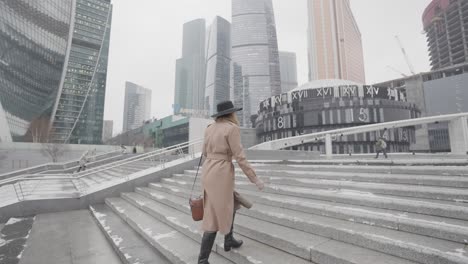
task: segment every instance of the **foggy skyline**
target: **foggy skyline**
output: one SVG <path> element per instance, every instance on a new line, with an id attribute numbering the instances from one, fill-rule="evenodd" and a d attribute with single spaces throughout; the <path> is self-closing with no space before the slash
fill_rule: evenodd
<path id="1" fill-rule="evenodd" d="M 161 118 L 172 114 L 172 105 L 174 101 L 175 73 L 175 65 L 182 52 L 182 28 L 184 23 L 196 18 L 205 18 L 209 23 L 218 15 L 231 22 L 231 0 L 177 0 L 169 2 L 165 1 L 139 0 L 138 4 L 129 0 L 113 0 L 114 5 L 110 48 L 105 111 L 105 119 L 114 121 L 114 134 L 119 133 L 122 127 L 122 112 L 124 101 L 125 81 L 137 82 L 153 91 L 152 116 Z M 409 71 L 401 51 L 394 37 L 399 35 L 417 72 L 430 71 L 425 34 L 421 33 L 423 29 L 421 18 L 424 9 L 431 0 L 415 0 L 411 1 L 397 0 L 392 1 L 384 0 L 351 0 L 351 7 L 362 34 L 366 79 L 368 84 L 399 78 L 401 75 L 388 69 L 387 64 L 409 75 Z M 307 61 L 307 15 L 306 0 L 297 0 L 289 1 L 273 0 L 278 37 L 279 50 L 295 52 L 297 56 L 298 76 L 299 86 L 307 81 L 308 66 Z"/>

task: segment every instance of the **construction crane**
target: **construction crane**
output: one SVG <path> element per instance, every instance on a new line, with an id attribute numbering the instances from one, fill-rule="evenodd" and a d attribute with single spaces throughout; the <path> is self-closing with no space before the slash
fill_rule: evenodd
<path id="1" fill-rule="evenodd" d="M 413 66 L 410 60 L 402 43 L 398 35 L 395 36 L 395 37 L 398 43 L 405 58 L 407 64 L 409 68 L 411 73 L 414 75 L 416 74 Z"/>
<path id="2" fill-rule="evenodd" d="M 404 77 L 408 77 L 408 75 L 391 66 L 389 65 L 387 65 L 387 68 L 403 76 Z"/>

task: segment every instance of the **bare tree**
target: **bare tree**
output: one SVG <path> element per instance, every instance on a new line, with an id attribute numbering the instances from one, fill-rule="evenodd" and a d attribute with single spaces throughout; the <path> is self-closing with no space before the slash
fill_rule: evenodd
<path id="1" fill-rule="evenodd" d="M 42 146 L 41 150 L 43 154 L 49 156 L 52 160 L 52 162 L 56 163 L 59 157 L 64 154 L 67 148 L 65 144 L 61 144 L 54 142 L 53 132 L 54 130 L 49 128 L 49 119 L 45 117 L 34 119 L 31 123 L 27 136 L 30 141 L 34 143 L 40 143 Z"/>
<path id="2" fill-rule="evenodd" d="M 53 163 L 55 163 L 57 162 L 59 157 L 63 155 L 66 151 L 67 149 L 66 145 L 62 144 L 54 143 L 41 143 L 42 145 L 42 152 L 47 155 L 51 157 Z"/>

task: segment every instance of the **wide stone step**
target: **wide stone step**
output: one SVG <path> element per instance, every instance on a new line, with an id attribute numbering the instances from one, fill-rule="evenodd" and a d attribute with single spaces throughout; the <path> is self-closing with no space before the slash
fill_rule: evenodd
<path id="1" fill-rule="evenodd" d="M 290 160 L 286 162 L 293 164 L 326 165 L 376 165 L 383 166 L 381 165 L 393 166 L 397 165 L 408 166 L 424 166 L 428 165 L 435 166 L 464 166 L 468 165 L 468 161 L 465 156 L 453 157 L 454 156 L 449 157 L 445 155 L 436 156 L 430 153 L 430 157 L 425 157 L 410 155 L 401 155 L 394 153 L 389 154 L 389 159 L 380 158 L 375 160 L 375 153 L 373 154 L 367 154 L 367 156 L 359 155 L 347 156 L 335 155 L 333 159 L 296 160 Z M 284 161 L 280 161 L 264 160 L 265 161 L 254 160 L 253 163 L 284 163 Z"/>
<path id="2" fill-rule="evenodd" d="M 200 248 L 200 244 L 169 226 L 144 212 L 121 198 L 106 198 L 106 204 L 148 242 L 153 246 L 171 262 L 169 263 L 184 264 L 196 264 Z M 210 261 L 213 263 L 226 264 L 232 264 L 232 262 L 218 255 L 217 253 L 213 252 L 210 257 Z"/>
<path id="3" fill-rule="evenodd" d="M 341 172 L 351 172 L 374 173 L 403 174 L 426 175 L 451 176 L 468 176 L 468 168 L 465 166 L 385 166 L 365 165 L 367 166 L 359 165 L 315 165 L 293 164 L 272 164 L 266 163 L 262 164 L 258 163 L 251 163 L 255 169 L 289 171 L 306 171 Z"/>
<path id="4" fill-rule="evenodd" d="M 384 195 L 377 195 L 372 193 L 349 190 L 344 189 L 340 190 L 324 190 L 289 186 L 271 185 L 267 185 L 264 189 L 265 193 L 279 194 L 288 196 L 306 198 L 334 202 L 371 207 L 423 214 L 464 220 L 468 220 L 468 206 L 464 203 L 458 203 L 445 201 L 416 198 L 399 197 Z M 161 183 L 166 183 L 183 188 L 187 188 L 187 186 L 191 186 L 192 182 L 173 180 L 175 179 L 162 179 Z M 236 182 L 236 188 L 240 190 L 245 190 L 256 191 L 256 187 L 253 184 L 241 182 Z M 196 189 L 201 192 L 200 182 L 196 182 Z"/>
<path id="5" fill-rule="evenodd" d="M 139 163 L 128 163 L 130 164 L 126 164 L 122 166 L 120 166 L 120 167 L 133 170 L 144 170 L 152 167 L 155 166 L 149 163 L 145 164 Z"/>
<path id="6" fill-rule="evenodd" d="M 117 167 L 111 168 L 108 170 L 119 174 L 125 175 L 126 174 L 130 174 L 134 173 L 138 171 L 141 171 L 141 169 L 127 168 L 121 166 Z"/>
<path id="7" fill-rule="evenodd" d="M 218 235 L 216 243 L 216 252 L 221 255 L 237 264 L 277 263 L 305 264 L 311 262 L 276 249 L 270 246 L 250 239 L 246 237 L 237 236 L 245 242 L 244 246 L 238 249 L 228 252 L 224 252 L 223 245 L 223 237 Z M 121 194 L 123 198 L 150 214 L 159 220 L 164 222 L 180 232 L 181 232 L 195 240 L 200 241 L 203 232 L 199 229 L 200 224 L 193 221 L 190 215 L 184 213 L 136 193 Z M 215 260 L 213 263 L 217 263 Z"/>
<path id="8" fill-rule="evenodd" d="M 362 206 L 358 206 L 296 197 L 290 197 L 282 195 L 268 194 L 252 191 L 243 190 L 239 191 L 250 200 L 262 204 L 282 208 L 286 208 L 302 212 L 370 225 L 397 230 L 463 243 L 468 240 L 468 221 L 410 213 L 400 211 L 380 209 Z M 185 198 L 189 197 L 190 190 L 186 189 L 179 189 L 179 192 L 172 191 L 169 186 L 162 184 L 151 184 L 150 187 L 164 192 L 169 192 Z"/>
<path id="9" fill-rule="evenodd" d="M 241 210 L 236 217 L 235 226 L 235 231 L 242 235 L 258 241 L 302 258 L 317 263 L 353 263 L 357 264 L 392 263 L 415 263 L 410 261 L 399 258 L 338 241 L 304 232 L 295 229 L 256 219 L 245 215 L 245 210 Z M 190 215 L 190 209 L 187 203 L 187 199 L 159 191 L 149 188 L 136 188 L 138 193 Z"/>
<path id="10" fill-rule="evenodd" d="M 297 179 L 306 179 L 313 180 L 311 179 L 328 180 L 338 180 L 358 182 L 389 183 L 394 184 L 404 184 L 430 186 L 461 188 L 468 188 L 468 177 L 460 176 L 441 176 L 400 174 L 377 173 L 329 172 L 307 171 L 285 171 L 262 169 L 264 170 L 256 170 L 257 175 L 261 177 L 271 178 L 280 177 L 290 179 L 290 178 Z M 184 174 L 191 175 L 195 175 L 197 170 L 186 170 Z M 245 177 L 241 170 L 236 169 L 236 177 Z"/>
<path id="11" fill-rule="evenodd" d="M 132 264 L 136 263 L 147 264 L 172 264 L 167 259 L 150 244 L 148 243 L 126 223 L 117 215 L 113 212 L 111 208 L 104 204 L 90 206 L 90 210 L 96 221 L 115 251 L 119 256 L 122 262 L 126 264 Z"/>
<path id="12" fill-rule="evenodd" d="M 112 171 L 104 171 L 100 172 L 100 173 L 104 174 L 113 179 L 117 178 L 121 178 L 123 175 L 120 173 L 119 173 Z"/>
<path id="13" fill-rule="evenodd" d="M 430 199 L 452 201 L 468 201 L 468 188 L 458 188 L 411 185 L 381 183 L 355 182 L 343 180 L 303 179 L 305 178 L 279 177 L 264 177 L 260 176 L 266 183 L 283 186 L 294 186 L 318 189 L 344 189 L 361 191 L 387 195 L 409 197 L 423 198 Z M 173 177 L 185 181 L 193 181 L 195 178 L 195 174 L 177 174 Z M 240 175 L 235 179 L 239 182 L 247 183 L 249 181 L 246 176 L 243 177 Z"/>
<path id="14" fill-rule="evenodd" d="M 244 211 L 248 215 L 264 221 L 275 223 L 302 231 L 336 240 L 410 260 L 420 263 L 436 264 L 445 263 L 466 263 L 468 257 L 464 249 L 464 244 L 394 230 L 321 216 L 296 211 L 288 209 L 256 204 L 253 209 Z"/>

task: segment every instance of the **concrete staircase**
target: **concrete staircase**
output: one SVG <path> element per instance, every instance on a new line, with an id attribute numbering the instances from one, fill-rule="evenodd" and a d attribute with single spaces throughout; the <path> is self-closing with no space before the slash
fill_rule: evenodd
<path id="1" fill-rule="evenodd" d="M 219 234 L 210 263 L 242 263 L 256 264 L 263 263 L 376 264 L 418 263 L 431 264 L 468 264 L 468 168 L 464 166 L 425 166 L 373 165 L 350 163 L 339 164 L 326 162 L 322 164 L 304 163 L 256 162 L 254 166 L 259 176 L 267 183 L 264 191 L 260 192 L 236 169 L 236 189 L 255 203 L 251 210 L 243 209 L 239 211 L 235 224 L 236 237 L 244 239 L 244 247 L 224 253 L 223 246 L 223 237 Z M 137 189 L 131 193 L 122 193 L 120 197 L 106 199 L 105 205 L 90 206 L 92 214 L 124 263 L 196 263 L 202 232 L 198 224 L 191 219 L 188 199 L 196 172 L 195 168 Z M 197 194 L 201 192 L 200 180 L 196 185 Z"/>
<path id="2" fill-rule="evenodd" d="M 148 169 L 155 166 L 155 163 L 151 161 L 139 161 L 135 162 L 101 171 L 100 170 L 103 169 L 99 167 L 94 170 L 87 170 L 83 172 L 87 174 L 93 171 L 98 171 L 98 172 L 89 175 L 89 176 L 81 178 L 81 180 L 86 187 L 91 186 L 116 179 L 121 179 L 125 177 L 134 173 Z"/>

